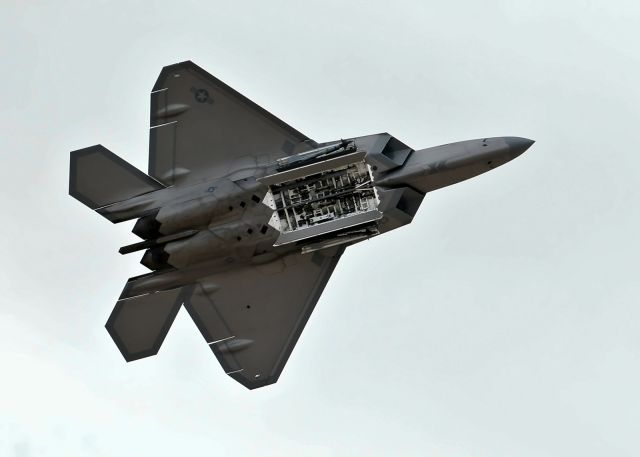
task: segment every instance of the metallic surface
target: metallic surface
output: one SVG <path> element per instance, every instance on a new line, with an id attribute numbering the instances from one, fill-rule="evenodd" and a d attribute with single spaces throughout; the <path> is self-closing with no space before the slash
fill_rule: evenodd
<path id="1" fill-rule="evenodd" d="M 411 223 L 426 193 L 474 177 L 516 158 L 533 144 L 531 140 L 515 137 L 487 138 L 460 142 L 416 151 L 387 133 L 330 142 L 319 145 L 190 62 L 164 67 L 151 93 L 149 176 L 141 172 L 100 145 L 71 152 L 69 194 L 114 223 L 137 218 L 133 232 L 143 240 L 120 249 L 122 254 L 145 250 L 141 262 L 152 272 L 129 279 L 105 327 L 128 362 L 157 353 L 180 307 L 184 305 L 226 373 L 250 389 L 276 382 L 341 255 L 348 246 Z"/>

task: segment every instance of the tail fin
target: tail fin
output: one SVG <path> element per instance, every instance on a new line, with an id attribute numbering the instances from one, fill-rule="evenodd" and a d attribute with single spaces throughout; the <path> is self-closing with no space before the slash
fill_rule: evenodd
<path id="1" fill-rule="evenodd" d="M 136 168 L 101 145 L 96 145 L 71 152 L 70 159 L 70 169 L 69 194 L 92 209 L 95 209 L 166 187 Z"/>

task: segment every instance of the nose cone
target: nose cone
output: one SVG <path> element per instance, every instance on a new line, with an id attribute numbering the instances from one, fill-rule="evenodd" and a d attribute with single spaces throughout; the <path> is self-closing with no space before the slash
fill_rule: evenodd
<path id="1" fill-rule="evenodd" d="M 506 137 L 505 140 L 509 148 L 509 152 L 512 158 L 516 158 L 526 151 L 536 141 L 525 138 L 517 137 Z"/>

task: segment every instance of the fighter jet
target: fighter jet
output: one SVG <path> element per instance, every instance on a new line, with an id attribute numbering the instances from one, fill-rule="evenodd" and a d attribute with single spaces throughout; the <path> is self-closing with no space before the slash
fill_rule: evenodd
<path id="1" fill-rule="evenodd" d="M 534 141 L 517 137 L 484 138 L 415 150 L 386 132 L 318 144 L 188 60 L 162 69 L 151 93 L 149 162 L 147 175 L 101 145 L 70 152 L 69 194 L 113 223 L 137 219 L 132 232 L 143 240 L 119 249 L 121 254 L 144 251 L 141 262 L 151 272 L 128 280 L 105 326 L 127 362 L 157 354 L 180 307 L 184 306 L 226 373 L 250 390 L 276 382 L 345 248 L 410 223 L 427 193 L 473 177 L 507 163 L 527 150 Z"/>

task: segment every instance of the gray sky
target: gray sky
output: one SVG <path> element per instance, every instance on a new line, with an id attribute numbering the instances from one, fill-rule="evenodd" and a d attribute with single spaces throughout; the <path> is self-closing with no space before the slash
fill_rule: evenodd
<path id="1" fill-rule="evenodd" d="M 0 289 L 0 455 L 37 456 L 225 455 L 244 456 L 385 456 L 494 457 L 637 456 L 640 452 L 640 352 L 638 171 L 640 163 L 636 134 L 640 117 L 640 9 L 635 1 L 521 0 L 453 1 L 334 1 L 152 2 L 0 1 L 0 149 L 3 161 Z M 251 392 L 225 375 L 185 311 L 180 312 L 158 356 L 126 365 L 103 326 L 127 278 L 145 272 L 135 256 L 118 256 L 117 247 L 134 242 L 130 222 L 114 226 L 67 195 L 68 151 L 99 143 L 146 171 L 149 93 L 162 66 L 190 59 L 318 142 L 387 131 L 414 148 L 479 137 L 513 135 L 538 140 L 525 155 L 493 172 L 427 196 L 412 225 L 347 249 L 277 384 Z"/>

